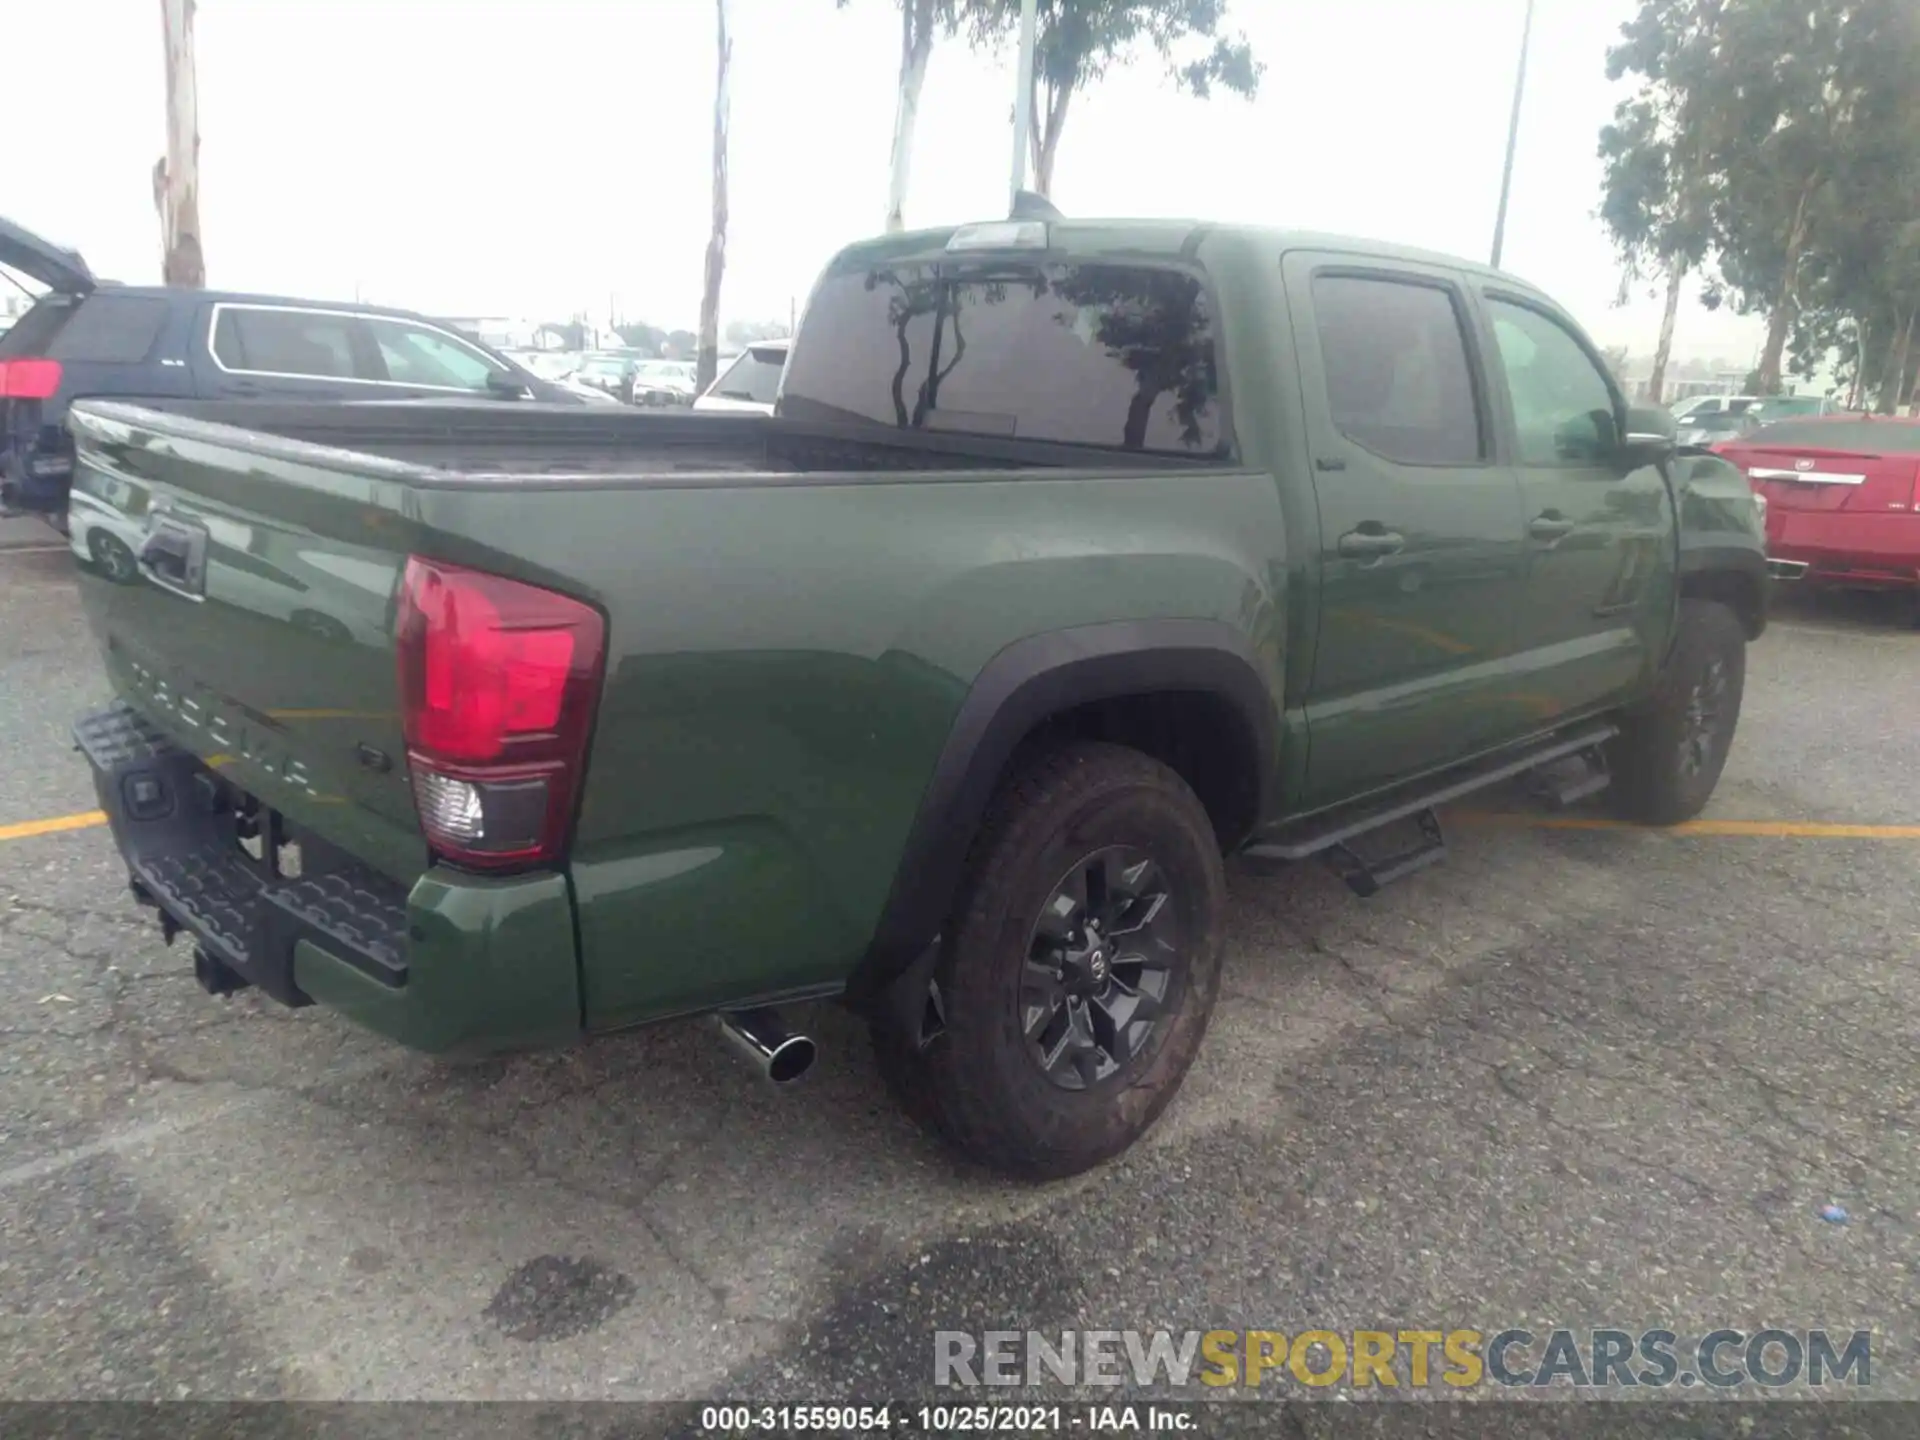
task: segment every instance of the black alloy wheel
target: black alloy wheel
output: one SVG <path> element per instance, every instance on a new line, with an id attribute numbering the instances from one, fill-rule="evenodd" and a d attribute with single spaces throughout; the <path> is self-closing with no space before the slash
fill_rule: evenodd
<path id="1" fill-rule="evenodd" d="M 1019 1000 L 1021 1027 L 1033 1059 L 1052 1084 L 1078 1091 L 1114 1078 L 1150 1054 L 1167 1012 L 1178 1007 L 1180 976 L 1178 911 L 1161 868 L 1148 854 L 1129 846 L 1100 849 L 1077 863 L 1055 886 L 1031 930 Z"/>

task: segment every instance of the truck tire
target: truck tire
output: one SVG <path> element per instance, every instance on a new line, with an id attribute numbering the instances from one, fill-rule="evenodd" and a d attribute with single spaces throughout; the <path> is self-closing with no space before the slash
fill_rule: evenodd
<path id="1" fill-rule="evenodd" d="M 1149 1128 L 1170 1101 L 1199 1049 L 1218 992 L 1224 937 L 1225 885 L 1221 855 L 1205 809 L 1176 772 L 1139 752 L 1108 744 L 1075 741 L 1038 759 L 1002 786 L 973 846 L 952 921 L 935 964 L 926 1003 L 876 1011 L 873 1022 L 879 1069 L 908 1110 L 982 1165 L 1024 1179 L 1055 1179 L 1077 1174 L 1122 1152 Z"/>
<path id="2" fill-rule="evenodd" d="M 1653 697 L 1627 716 L 1609 754 L 1615 807 L 1623 818 L 1650 825 L 1674 825 L 1695 817 L 1711 798 L 1730 750 L 1743 696 L 1746 634 L 1739 619 L 1730 607 L 1710 600 L 1681 600 L 1679 636 Z"/>

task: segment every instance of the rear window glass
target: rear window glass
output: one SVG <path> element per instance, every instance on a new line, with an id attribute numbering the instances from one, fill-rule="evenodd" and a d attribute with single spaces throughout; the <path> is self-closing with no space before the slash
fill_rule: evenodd
<path id="1" fill-rule="evenodd" d="M 128 296 L 96 292 L 87 298 L 52 338 L 45 353 L 51 358 L 72 362 L 137 364 L 147 358 L 167 321 L 169 301 L 159 296 Z"/>
<path id="2" fill-rule="evenodd" d="M 770 405 L 774 403 L 785 362 L 784 352 L 755 352 L 750 350 L 738 358 L 716 383 L 711 393 L 717 397 Z"/>
<path id="3" fill-rule="evenodd" d="M 0 356 L 44 356 L 51 341 L 68 322 L 79 303 L 74 297 L 56 293 L 43 297 L 13 323 L 0 337 Z"/>
<path id="4" fill-rule="evenodd" d="M 1920 453 L 1920 425 L 1892 420 L 1827 421 L 1827 420 L 1781 422 L 1760 427 L 1749 435 L 1746 444 L 1758 446 L 1809 447 L 1864 453 Z"/>
<path id="5" fill-rule="evenodd" d="M 1223 456 L 1231 453 L 1217 374 L 1214 321 L 1200 280 L 1185 271 L 1144 265 L 1054 264 L 976 260 L 884 265 L 829 275 L 809 303 L 803 337 L 787 363 L 782 409 L 788 416 L 1192 456 Z"/>

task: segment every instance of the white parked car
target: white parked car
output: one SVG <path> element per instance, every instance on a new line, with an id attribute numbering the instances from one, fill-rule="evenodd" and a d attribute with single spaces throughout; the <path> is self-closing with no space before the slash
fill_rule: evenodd
<path id="1" fill-rule="evenodd" d="M 115 583 L 132 584 L 140 578 L 137 556 L 147 537 L 147 488 L 125 479 L 102 474 L 74 484 L 69 493 L 68 540 L 76 559 L 92 565 Z"/>
<path id="2" fill-rule="evenodd" d="M 691 361 L 657 359 L 639 361 L 634 368 L 632 384 L 632 403 L 644 406 L 686 406 L 693 402 L 696 391 L 696 364 Z"/>
<path id="3" fill-rule="evenodd" d="M 600 388 L 581 381 L 571 376 L 565 376 L 551 382 L 590 404 L 611 405 L 619 406 L 622 402 L 617 397 Z"/>
<path id="4" fill-rule="evenodd" d="M 1696 417 L 1708 414 L 1731 413 L 1736 414 L 1743 413 L 1761 402 L 1762 397 L 1735 395 L 1698 395 L 1680 402 L 1670 407 L 1670 413 L 1679 421 L 1683 422 Z"/>
<path id="5" fill-rule="evenodd" d="M 695 411 L 771 414 L 790 347 L 789 339 L 774 339 L 750 344 L 694 403 Z"/>
<path id="6" fill-rule="evenodd" d="M 519 365 L 544 379 L 552 381 L 562 380 L 578 369 L 584 358 L 580 352 L 515 348 L 500 352 Z"/>
<path id="7" fill-rule="evenodd" d="M 272 617 L 335 641 L 376 647 L 386 643 L 397 570 L 395 558 L 369 550 L 356 553 L 304 543 L 297 533 L 262 528 L 222 517 L 199 515 L 196 520 L 205 533 L 204 596 L 208 602 L 229 604 L 245 612 Z M 164 583 L 143 567 L 140 558 L 166 514 L 153 508 L 151 492 L 142 481 L 88 472 L 77 477 L 69 496 L 69 543 L 76 557 L 107 579 L 124 586 Z"/>
<path id="8" fill-rule="evenodd" d="M 1676 443 L 1684 447 L 1708 447 L 1738 438 L 1756 429 L 1764 422 L 1758 407 L 1748 407 L 1738 411 L 1727 409 L 1695 412 L 1678 420 L 1676 430 Z"/>

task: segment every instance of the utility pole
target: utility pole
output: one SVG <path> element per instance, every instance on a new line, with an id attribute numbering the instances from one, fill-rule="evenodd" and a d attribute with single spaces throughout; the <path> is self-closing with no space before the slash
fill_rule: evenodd
<path id="1" fill-rule="evenodd" d="M 704 282 L 697 337 L 696 383 L 698 391 L 704 392 L 716 379 L 719 332 L 718 318 L 724 273 L 728 219 L 728 144 L 729 140 L 731 39 L 728 10 L 731 0 L 714 0 L 717 25 L 717 68 L 713 117 L 712 218 L 710 237 L 705 259 Z"/>
<path id="2" fill-rule="evenodd" d="M 1032 120 L 1032 103 L 1037 25 L 1037 0 L 1023 0 L 1018 54 L 1009 212 L 1020 191 L 1024 188 Z"/>
<path id="3" fill-rule="evenodd" d="M 1516 75 L 1497 215 L 1491 254 L 1491 265 L 1497 269 L 1501 263 L 1505 227 L 1524 91 L 1527 60 L 1535 0 L 1527 0 L 1519 58 Z"/>
<path id="4" fill-rule="evenodd" d="M 193 34 L 194 0 L 161 0 L 165 41 L 167 128 L 167 154 L 156 168 L 155 190 L 161 218 L 163 245 L 163 282 L 169 285 L 204 288 L 206 281 L 198 208 L 198 137 Z"/>

